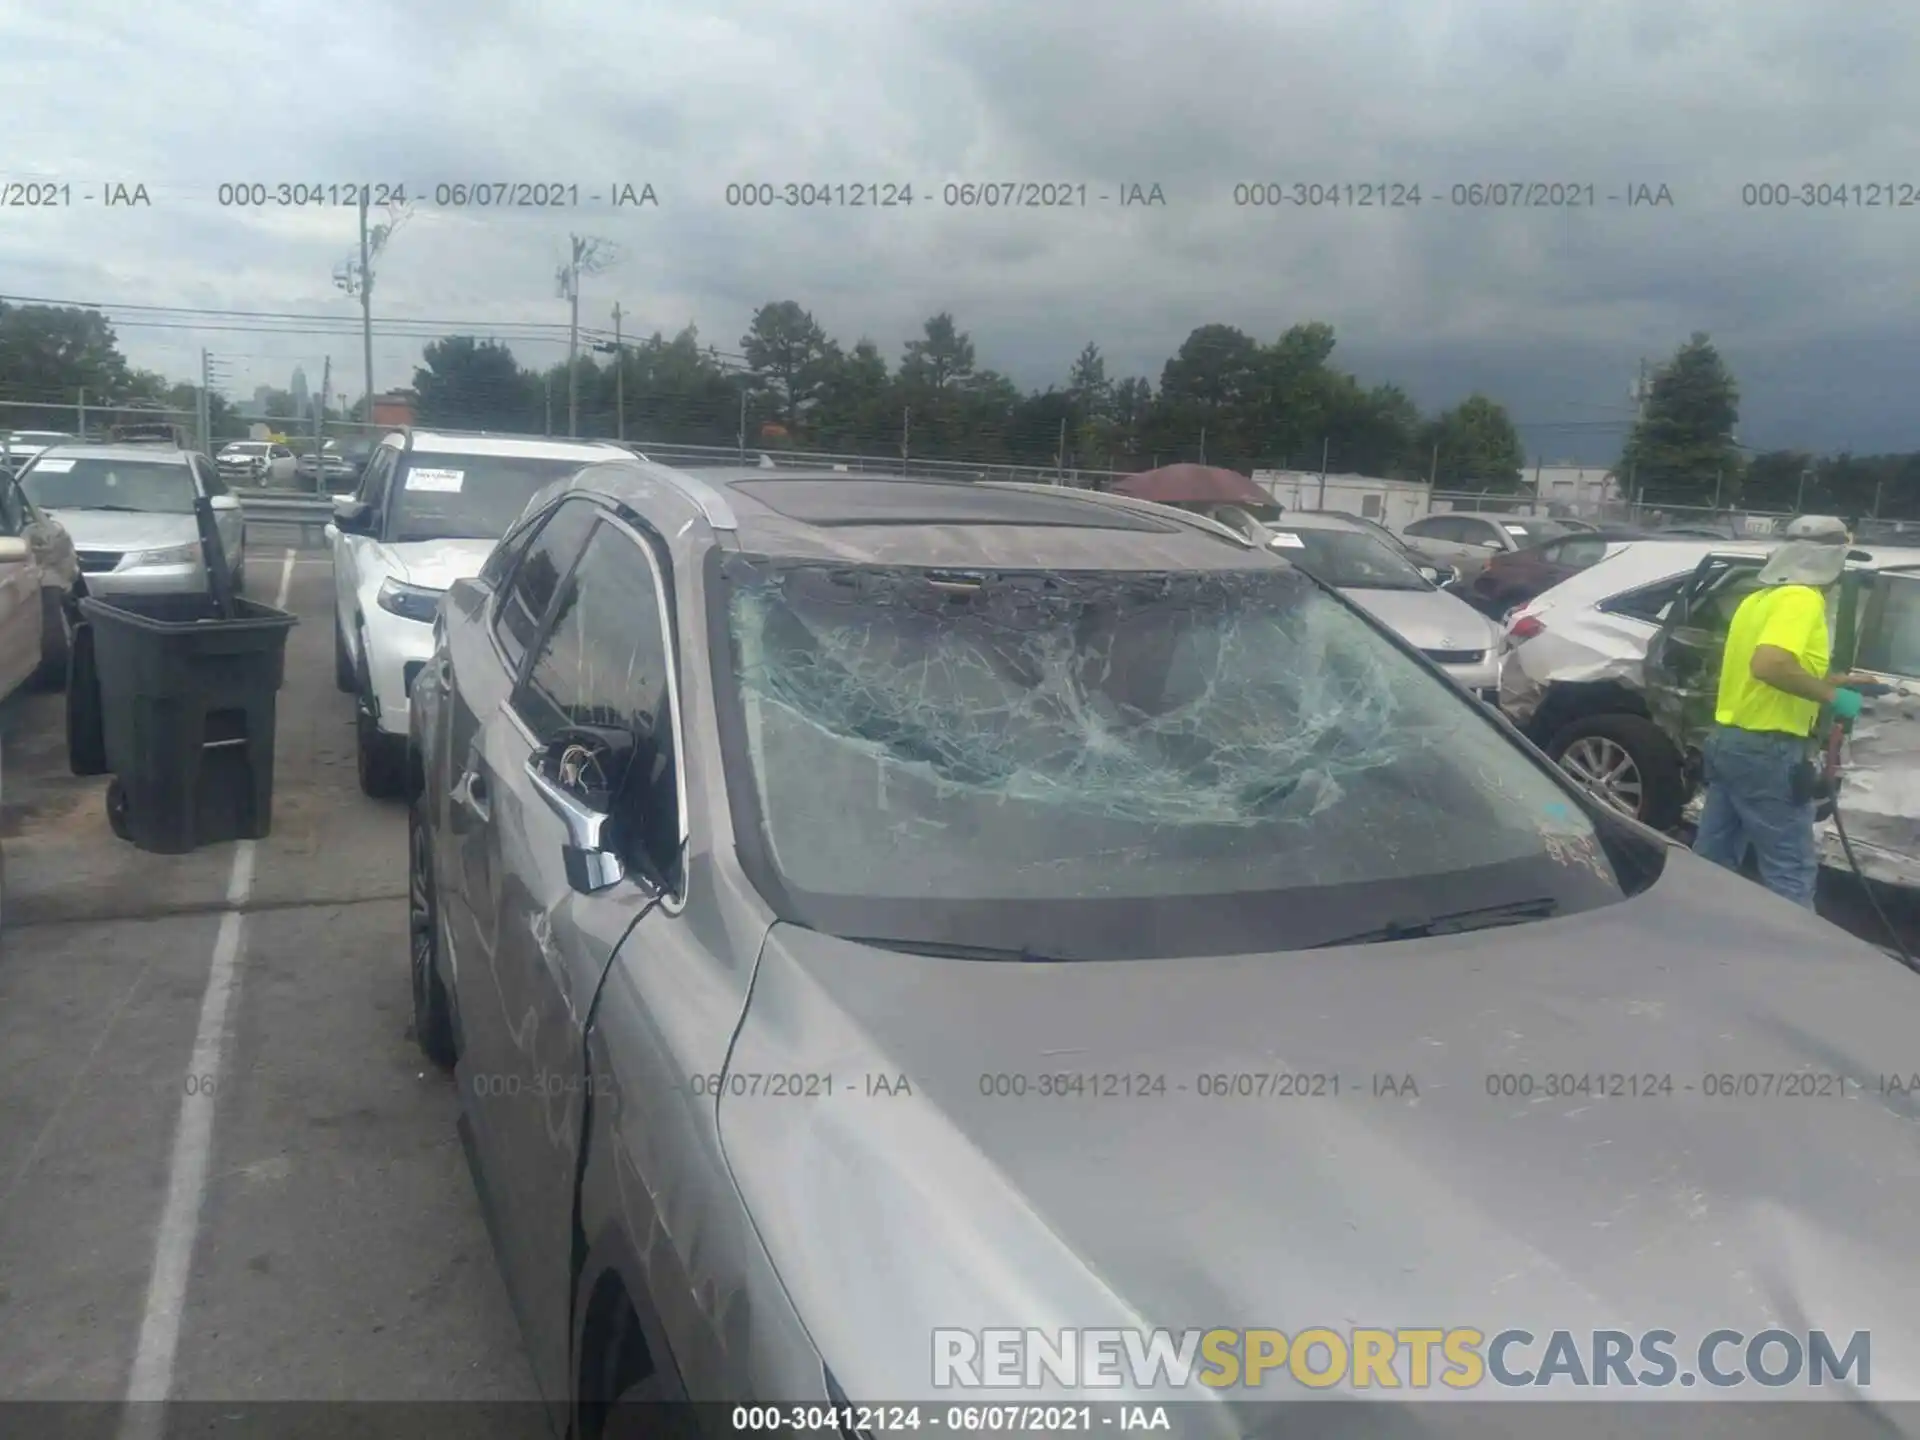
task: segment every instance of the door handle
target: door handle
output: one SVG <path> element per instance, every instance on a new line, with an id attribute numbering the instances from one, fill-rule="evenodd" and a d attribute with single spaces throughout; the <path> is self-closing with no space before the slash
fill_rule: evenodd
<path id="1" fill-rule="evenodd" d="M 482 822 L 487 821 L 490 811 L 489 795 L 485 776 L 470 764 L 469 768 L 464 771 L 456 782 L 449 795 L 450 800 L 468 811 Z"/>

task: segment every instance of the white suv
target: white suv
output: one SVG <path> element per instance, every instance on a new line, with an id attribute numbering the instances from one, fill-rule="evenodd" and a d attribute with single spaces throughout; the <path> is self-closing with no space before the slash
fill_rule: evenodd
<path id="1" fill-rule="evenodd" d="M 495 545 L 538 491 L 593 464 L 634 454 L 610 442 L 575 442 L 488 435 L 456 435 L 415 429 L 391 432 L 370 455 L 354 496 L 336 499 L 328 537 L 332 547 L 336 610 L 336 682 L 357 697 L 358 778 L 363 792 L 376 797 L 394 797 L 403 789 L 409 691 L 432 651 L 433 627 L 442 595 L 455 581 L 476 577 Z"/>

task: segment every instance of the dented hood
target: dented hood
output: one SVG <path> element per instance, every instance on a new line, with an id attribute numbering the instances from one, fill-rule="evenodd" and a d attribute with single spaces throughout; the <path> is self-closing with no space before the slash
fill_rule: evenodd
<path id="1" fill-rule="evenodd" d="M 729 1069 L 760 1075 L 831 1075 L 832 1094 L 808 1100 L 725 1092 L 718 1125 L 746 1206 L 819 1349 L 854 1399 L 930 1397 L 930 1329 L 937 1326 L 1473 1326 L 1483 1330 L 1672 1329 L 1682 1358 L 1713 1329 L 1872 1331 L 1874 1399 L 1920 1398 L 1920 1248 L 1912 1240 L 1920 1161 L 1914 1100 L 1881 1077 L 1919 1067 L 1920 985 L 1876 950 L 1728 873 L 1677 852 L 1652 891 L 1609 908 L 1495 931 L 1358 948 L 1171 961 L 1027 965 L 913 957 L 778 925 L 769 938 Z M 1546 1093 L 1552 1075 L 1614 1077 L 1615 1096 Z M 1805 1398 L 1749 1387 L 1685 1399 Z M 1787 1093 L 1789 1073 L 1839 1077 Z"/>

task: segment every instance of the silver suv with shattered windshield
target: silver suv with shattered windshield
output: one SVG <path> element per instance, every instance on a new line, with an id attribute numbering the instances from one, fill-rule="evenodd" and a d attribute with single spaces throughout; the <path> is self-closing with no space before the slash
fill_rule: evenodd
<path id="1" fill-rule="evenodd" d="M 1685 1070 L 1702 1064 L 1788 1070 L 1809 1043 L 1834 1067 L 1920 1024 L 1920 993 L 1876 950 L 1688 855 L 1594 800 L 1383 625 L 1285 559 L 1206 520 L 1079 491 L 889 478 L 675 470 L 631 459 L 595 464 L 540 494 L 475 576 L 450 586 L 409 712 L 412 968 L 417 1034 L 433 1062 L 455 1069 L 475 1175 L 545 1397 L 591 1435 L 613 1401 L 672 1398 L 869 1403 L 929 1398 L 935 1326 L 1059 1325 L 1318 1325 L 1389 1271 L 1406 1314 L 1462 1313 L 1520 1242 L 1538 1257 L 1505 1300 L 1575 1328 L 1674 1305 L 1757 1333 L 1792 1296 L 1751 1287 L 1757 1229 L 1642 1263 L 1648 1246 L 1709 1206 L 1737 1207 L 1758 1185 L 1877 1249 L 1889 1298 L 1920 1282 L 1904 1208 L 1862 1209 L 1798 1179 L 1906 1165 L 1906 1122 L 1879 1106 L 1778 1107 L 1766 1145 L 1713 1165 L 1726 1112 L 1683 1102 L 1595 1107 L 1579 1127 L 1522 1125 L 1482 1087 L 1485 1068 Z M 1227 1109 L 1218 1076 L 1320 1076 L 1319 1097 Z M 1419 1073 L 1421 1104 L 1366 1097 L 1366 1074 Z M 1039 1098 L 1043 1078 L 1071 1072 L 1105 1104 Z M 1741 964 L 1719 965 L 1712 944 L 1733 927 Z M 1847 1006 L 1803 1004 L 1810 986 L 1850 994 Z M 1420 1246 L 1382 1260 L 1390 1234 Z"/>

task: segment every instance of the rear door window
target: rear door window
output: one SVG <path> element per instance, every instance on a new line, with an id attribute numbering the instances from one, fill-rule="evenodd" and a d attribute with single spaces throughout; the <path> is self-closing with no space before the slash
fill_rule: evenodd
<path id="1" fill-rule="evenodd" d="M 1920 571 L 1886 571 L 1879 574 L 1865 603 L 1855 664 L 1859 670 L 1920 679 Z"/>

